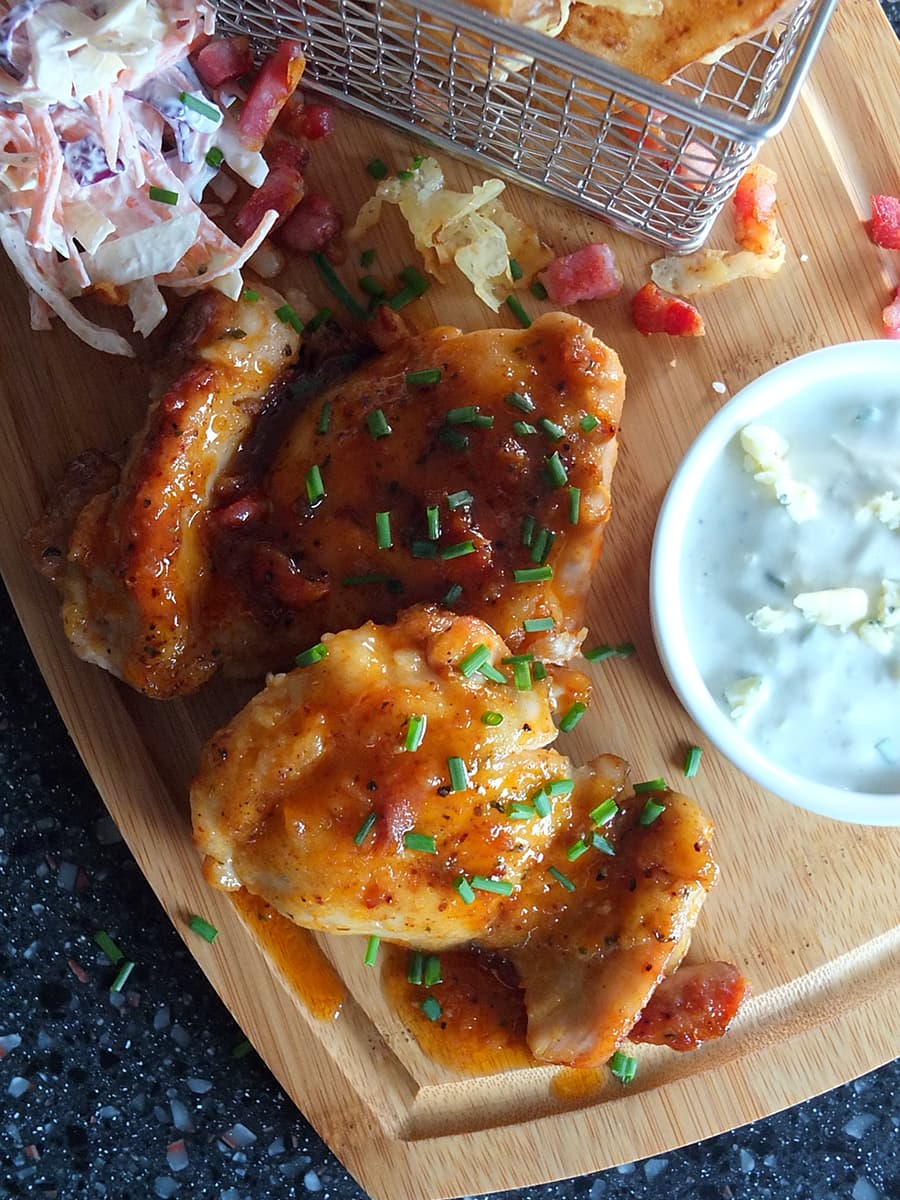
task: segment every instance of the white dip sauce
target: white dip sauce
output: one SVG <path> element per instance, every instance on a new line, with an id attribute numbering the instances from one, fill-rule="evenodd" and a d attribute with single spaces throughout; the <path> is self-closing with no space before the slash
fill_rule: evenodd
<path id="1" fill-rule="evenodd" d="M 832 786 L 873 793 L 900 793 L 900 532 L 900 381 L 865 395 L 809 396 L 775 411 L 730 442 L 699 489 L 685 536 L 680 582 L 688 638 L 701 675 L 714 698 L 754 744 L 783 769 Z M 784 459 L 765 453 L 765 447 L 784 450 L 783 438 L 790 444 Z M 766 461 L 745 454 L 748 444 Z"/>

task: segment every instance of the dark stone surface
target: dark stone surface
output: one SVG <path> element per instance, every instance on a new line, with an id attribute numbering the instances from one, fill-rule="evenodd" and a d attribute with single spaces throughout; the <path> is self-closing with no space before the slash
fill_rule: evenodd
<path id="1" fill-rule="evenodd" d="M 108 818 L 42 685 L 4 593 L 0 595 L 0 1170 L 0 1196 L 134 1199 L 177 1196 L 210 1200 L 259 1200 L 320 1194 L 324 1200 L 364 1200 L 364 1195 L 306 1124 L 254 1053 L 234 1057 L 243 1037 L 178 939 Z M 900 1065 L 895 1063 L 824 1096 L 754 1125 L 669 1154 L 588 1177 L 515 1193 L 534 1200 L 892 1200 L 900 1199 Z M 137 966 L 119 995 L 108 990 L 117 973 L 92 940 L 97 929 L 107 930 Z M 884 3 L 897 28 L 900 3 Z"/>

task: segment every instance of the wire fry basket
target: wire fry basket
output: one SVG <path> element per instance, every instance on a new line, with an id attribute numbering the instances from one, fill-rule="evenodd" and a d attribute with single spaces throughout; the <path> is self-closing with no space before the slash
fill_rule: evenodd
<path id="1" fill-rule="evenodd" d="M 395 0 L 219 0 L 219 28 L 223 33 L 248 32 L 261 53 L 285 36 L 300 40 L 308 54 L 305 85 L 495 172 L 576 205 L 613 226 L 682 253 L 698 248 L 763 140 L 777 132 L 786 121 L 837 0 L 803 0 L 770 30 L 739 44 L 712 64 L 690 66 L 664 86 L 645 80 L 564 43 L 449 0 L 427 0 L 427 7 Z"/>

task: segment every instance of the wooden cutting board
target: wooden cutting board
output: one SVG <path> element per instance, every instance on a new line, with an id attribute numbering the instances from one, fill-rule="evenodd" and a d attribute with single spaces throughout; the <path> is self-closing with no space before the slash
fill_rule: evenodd
<path id="1" fill-rule="evenodd" d="M 388 1008 L 356 938 L 321 943 L 347 989 L 339 1018 L 328 1020 L 328 980 L 315 971 L 298 992 L 284 973 L 285 947 L 261 943 L 226 898 L 203 885 L 190 841 L 187 789 L 201 739 L 237 709 L 243 694 L 219 681 L 193 700 L 158 705 L 129 694 L 108 676 L 73 659 L 61 635 L 55 598 L 26 562 L 21 540 L 72 456 L 89 445 L 114 450 L 139 423 L 145 404 L 150 365 L 102 358 L 62 332 L 31 334 L 23 291 L 5 265 L 0 276 L 0 445 L 0 554 L 5 578 L 42 670 L 92 776 L 148 879 L 212 983 L 281 1083 L 358 1180 L 377 1198 L 419 1200 L 547 1181 L 662 1152 L 765 1115 L 876 1067 L 900 1050 L 897 1009 L 900 968 L 900 831 L 850 827 L 802 813 L 758 789 L 709 748 L 690 790 L 715 819 L 722 879 L 703 913 L 695 941 L 697 955 L 732 958 L 752 980 L 754 995 L 729 1037 L 690 1056 L 644 1047 L 637 1081 L 627 1089 L 541 1068 L 467 1079 L 422 1056 Z M 900 255 L 874 249 L 862 229 L 871 191 L 900 193 L 900 50 L 875 0 L 843 0 L 790 127 L 761 157 L 779 171 L 782 220 L 791 258 L 775 281 L 740 283 L 702 301 L 709 334 L 702 340 L 641 339 L 629 325 L 628 297 L 647 276 L 654 251 L 530 193 L 509 189 L 508 203 L 561 252 L 602 236 L 614 243 L 628 286 L 621 298 L 579 308 L 621 355 L 630 380 L 608 546 L 591 599 L 589 622 L 596 641 L 635 641 L 637 656 L 593 667 L 602 701 L 573 735 L 579 755 L 611 749 L 631 759 L 638 777 L 679 776 L 685 747 L 699 739 L 667 685 L 653 648 L 646 601 L 649 551 L 655 518 L 669 478 L 691 439 L 724 401 L 711 384 L 721 380 L 730 395 L 769 367 L 822 345 L 877 336 L 880 311 L 900 273 Z M 401 166 L 419 146 L 382 128 L 342 113 L 339 132 L 317 155 L 322 187 L 351 214 L 372 185 L 362 165 L 375 155 Z M 476 328 L 493 317 L 463 286 L 432 287 L 415 318 Z M 409 239 L 396 223 L 379 234 L 378 266 L 385 275 L 413 259 Z M 186 919 L 202 912 L 221 932 L 212 947 L 186 931 Z M 448 162 L 450 179 L 468 186 L 472 173 Z M 293 279 L 317 291 L 301 263 Z M 727 218 L 712 241 L 728 244 Z"/>

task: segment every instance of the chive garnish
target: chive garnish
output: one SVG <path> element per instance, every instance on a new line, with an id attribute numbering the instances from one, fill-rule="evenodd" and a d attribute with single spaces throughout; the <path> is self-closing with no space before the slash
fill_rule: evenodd
<path id="1" fill-rule="evenodd" d="M 532 795 L 532 802 L 539 817 L 544 818 L 550 815 L 551 809 L 550 799 L 545 789 L 541 788 Z"/>
<path id="2" fill-rule="evenodd" d="M 428 995 L 421 1003 L 420 1007 L 425 1016 L 432 1022 L 436 1021 L 441 1017 L 442 1013 L 441 1006 L 435 997 Z"/>
<path id="3" fill-rule="evenodd" d="M 368 814 L 359 828 L 353 838 L 355 845 L 361 846 L 372 830 L 377 820 L 377 813 L 373 810 Z"/>
<path id="4" fill-rule="evenodd" d="M 574 702 L 561 719 L 559 726 L 560 731 L 565 732 L 571 732 L 587 710 L 587 706 L 581 702 Z"/>
<path id="5" fill-rule="evenodd" d="M 505 685 L 508 681 L 505 675 L 490 663 L 486 663 L 479 668 L 480 674 L 489 680 L 496 683 Z"/>
<path id="6" fill-rule="evenodd" d="M 447 764 L 451 788 L 451 792 L 462 792 L 467 790 L 469 786 L 469 781 L 466 767 L 462 758 L 456 756 L 452 756 L 447 759 Z"/>
<path id="7" fill-rule="evenodd" d="M 367 248 L 360 254 L 360 266 L 364 268 L 368 268 L 374 263 L 375 257 L 375 248 Z"/>
<path id="8" fill-rule="evenodd" d="M 510 896 L 514 890 L 514 886 L 512 882 L 478 875 L 472 876 L 471 885 L 473 889 L 487 892 L 503 896 Z"/>
<path id="9" fill-rule="evenodd" d="M 496 727 L 503 723 L 504 718 L 502 713 L 495 711 L 485 711 L 481 716 L 481 722 L 488 727 Z"/>
<path id="10" fill-rule="evenodd" d="M 294 664 L 298 667 L 308 667 L 321 661 L 326 657 L 328 652 L 326 646 L 320 642 L 301 653 L 296 656 Z"/>
<path id="11" fill-rule="evenodd" d="M 531 549 L 531 562 L 543 564 L 546 560 L 555 540 L 555 534 L 545 527 L 542 527 L 534 539 Z"/>
<path id="12" fill-rule="evenodd" d="M 99 930 L 94 935 L 94 939 L 102 951 L 114 966 L 124 958 L 124 954 L 111 938 L 107 932 L 103 930 Z"/>
<path id="13" fill-rule="evenodd" d="M 693 778 L 698 774 L 702 755 L 702 749 L 696 746 L 691 746 L 687 753 L 683 769 L 683 773 L 686 778 Z"/>
<path id="14" fill-rule="evenodd" d="M 151 185 L 148 190 L 148 195 L 151 200 L 173 206 L 178 204 L 178 192 Z"/>
<path id="15" fill-rule="evenodd" d="M 464 406 L 449 410 L 445 416 L 445 421 L 450 425 L 467 424 L 472 423 L 478 414 L 478 410 L 477 406 Z"/>
<path id="16" fill-rule="evenodd" d="M 123 963 L 110 987 L 110 992 L 115 993 L 120 993 L 128 979 L 135 966 L 135 961 L 128 960 Z"/>
<path id="17" fill-rule="evenodd" d="M 532 690 L 532 684 L 531 667 L 530 662 L 524 662 L 518 661 L 513 664 L 513 677 L 515 686 L 517 690 L 526 691 Z"/>
<path id="18" fill-rule="evenodd" d="M 555 620 L 551 617 L 542 617 L 540 618 L 532 618 L 523 620 L 523 629 L 529 633 L 553 630 L 555 626 Z"/>
<path id="19" fill-rule="evenodd" d="M 203 918 L 195 914 L 191 916 L 188 926 L 193 932 L 201 937 L 210 944 L 213 943 L 218 935 L 218 930 L 210 923 Z"/>
<path id="20" fill-rule="evenodd" d="M 583 656 L 590 662 L 599 661 L 613 657 L 629 658 L 636 652 L 633 643 L 625 643 L 618 645 L 602 644 L 583 652 Z"/>
<path id="21" fill-rule="evenodd" d="M 623 1084 L 630 1084 L 634 1079 L 637 1072 L 637 1059 L 626 1055 L 617 1050 L 609 1060 L 609 1069 L 611 1074 Z"/>
<path id="22" fill-rule="evenodd" d="M 511 257 L 509 259 L 509 269 L 512 280 L 517 281 L 523 277 L 523 271 L 520 265 L 515 258 Z"/>
<path id="23" fill-rule="evenodd" d="M 569 494 L 569 523 L 572 525 L 579 525 L 580 516 L 581 489 L 570 485 L 568 490 Z"/>
<path id="24" fill-rule="evenodd" d="M 571 794 L 574 788 L 574 780 L 570 779 L 557 779 L 549 782 L 545 787 L 548 795 L 552 797 Z"/>
<path id="25" fill-rule="evenodd" d="M 452 510 L 472 504 L 475 500 L 470 491 L 464 489 L 460 491 L 446 495 L 448 507 Z"/>
<path id="26" fill-rule="evenodd" d="M 538 432 L 535 426 L 524 421 L 517 420 L 513 422 L 513 430 L 519 437 L 535 435 Z"/>
<path id="27" fill-rule="evenodd" d="M 436 541 L 440 536 L 440 512 L 439 507 L 435 505 L 426 507 L 427 533 L 428 538 Z"/>
<path id="28" fill-rule="evenodd" d="M 185 107 L 205 117 L 211 121 L 218 122 L 221 118 L 222 114 L 218 108 L 205 102 L 186 92 L 182 92 L 179 98 Z"/>
<path id="29" fill-rule="evenodd" d="M 427 716 L 423 714 L 414 714 L 409 717 L 404 744 L 404 749 L 409 752 L 415 752 L 420 748 L 425 735 L 427 724 Z"/>
<path id="30" fill-rule="evenodd" d="M 605 837 L 594 831 L 591 835 L 591 843 L 592 847 L 610 856 L 615 856 L 615 849 Z"/>
<path id="31" fill-rule="evenodd" d="M 358 285 L 361 291 L 373 298 L 378 299 L 385 295 L 386 288 L 371 275 L 366 275 L 359 278 Z"/>
<path id="32" fill-rule="evenodd" d="M 576 890 L 576 885 L 569 878 L 556 868 L 552 866 L 548 868 L 548 872 L 566 891 L 573 892 Z"/>
<path id="33" fill-rule="evenodd" d="M 207 152 L 205 156 L 205 160 L 208 165 L 214 169 L 220 166 L 224 159 L 224 152 L 218 147 L 213 145 Z"/>
<path id="34" fill-rule="evenodd" d="M 556 487 L 562 487 L 567 484 L 568 478 L 567 471 L 560 458 L 558 450 L 546 459 L 546 470 L 551 486 Z"/>
<path id="35" fill-rule="evenodd" d="M 424 969 L 424 956 L 421 952 L 415 951 L 411 953 L 407 976 L 409 983 L 417 986 L 422 985 Z"/>
<path id="36" fill-rule="evenodd" d="M 244 287 L 242 294 L 242 299 L 248 302 L 254 302 L 258 301 L 260 297 L 257 291 L 248 287 Z"/>
<path id="37" fill-rule="evenodd" d="M 412 287 L 407 285 L 394 294 L 386 303 L 388 307 L 395 311 L 399 311 L 410 303 L 417 299 L 421 293 Z"/>
<path id="38" fill-rule="evenodd" d="M 548 295 L 547 290 L 543 284 L 539 280 L 535 280 L 530 287 L 530 291 L 535 298 L 542 301 L 547 299 Z"/>
<path id="39" fill-rule="evenodd" d="M 371 935 L 368 939 L 367 947 L 364 957 L 364 966 L 373 967 L 376 962 L 380 945 L 380 937 L 377 935 Z"/>
<path id="40" fill-rule="evenodd" d="M 431 541 L 414 540 L 410 544 L 410 552 L 414 558 L 429 559 L 437 559 L 439 552 L 437 546 Z"/>
<path id="41" fill-rule="evenodd" d="M 517 392 L 511 392 L 506 396 L 505 401 L 507 404 L 525 414 L 532 414 L 535 410 L 535 403 L 530 399 Z"/>
<path id="42" fill-rule="evenodd" d="M 284 304 L 274 311 L 277 319 L 283 323 L 288 324 L 298 333 L 303 333 L 304 325 L 299 316 L 290 304 Z"/>
<path id="43" fill-rule="evenodd" d="M 531 804 L 516 802 L 512 802 L 507 812 L 508 817 L 512 820 L 529 820 L 535 817 L 537 814 L 535 807 Z"/>
<path id="44" fill-rule="evenodd" d="M 553 568 L 549 563 L 539 567 L 519 569 L 514 570 L 514 580 L 518 583 L 530 583 L 548 581 L 553 578 Z"/>
<path id="45" fill-rule="evenodd" d="M 231 1051 L 231 1058 L 235 1060 L 239 1060 L 247 1056 L 253 1049 L 252 1045 L 249 1040 L 245 1039 L 235 1045 Z"/>
<path id="46" fill-rule="evenodd" d="M 413 831 L 404 834 L 403 839 L 404 848 L 412 851 L 436 855 L 438 853 L 434 836 Z"/>
<path id="47" fill-rule="evenodd" d="M 442 601 L 444 607 L 451 607 L 463 596 L 463 587 L 457 583 L 453 583 L 448 589 Z"/>
<path id="48" fill-rule="evenodd" d="M 440 368 L 431 368 L 412 372 L 408 372 L 405 377 L 406 385 L 414 387 L 435 385 L 440 381 L 442 372 Z"/>
<path id="49" fill-rule="evenodd" d="M 506 303 L 512 313 L 524 328 L 529 328 L 532 323 L 531 319 L 518 299 L 515 295 L 511 294 L 506 299 Z"/>
<path id="50" fill-rule="evenodd" d="M 636 795 L 646 793 L 653 793 L 667 790 L 667 786 L 666 781 L 662 777 L 637 783 L 633 786 L 633 790 Z"/>
<path id="51" fill-rule="evenodd" d="M 462 874 L 454 879 L 453 886 L 464 903 L 468 905 L 474 902 L 475 898 L 474 892 L 470 883 Z"/>
<path id="52" fill-rule="evenodd" d="M 423 984 L 427 987 L 431 987 L 443 981 L 442 980 L 440 957 L 431 955 L 425 959 L 423 974 Z"/>
<path id="53" fill-rule="evenodd" d="M 330 319 L 331 315 L 331 309 L 324 307 L 319 309 L 309 321 L 306 326 L 306 332 L 311 335 L 314 332 Z"/>
<path id="54" fill-rule="evenodd" d="M 638 823 L 642 826 L 647 827 L 653 824 L 665 810 L 666 806 L 649 799 L 645 804 L 638 819 Z"/>
<path id="55" fill-rule="evenodd" d="M 540 661 L 534 663 L 532 671 L 533 678 L 535 682 L 543 681 L 547 676 L 547 671 L 545 663 Z"/>
<path id="56" fill-rule="evenodd" d="M 310 256 L 324 283 L 336 298 L 341 301 L 351 314 L 358 319 L 366 320 L 370 315 L 347 289 L 341 281 L 325 256 L 319 252 L 315 252 Z"/>
<path id="57" fill-rule="evenodd" d="M 583 431 L 587 433 L 592 432 L 600 423 L 598 419 L 593 414 L 587 413 L 580 419 L 580 426 Z"/>
<path id="58" fill-rule="evenodd" d="M 523 545 L 530 547 L 533 540 L 536 521 L 533 515 L 527 514 L 523 519 L 521 533 L 521 541 Z"/>
<path id="59" fill-rule="evenodd" d="M 377 440 L 389 436 L 392 432 L 392 428 L 388 423 L 382 409 L 378 408 L 367 413 L 366 418 L 368 429 L 372 437 Z"/>
<path id="60" fill-rule="evenodd" d="M 430 285 L 429 281 L 415 266 L 407 266 L 402 269 L 400 273 L 400 277 L 409 288 L 418 296 L 422 295 L 429 289 Z"/>
<path id="61" fill-rule="evenodd" d="M 445 547 L 440 550 L 441 559 L 448 560 L 468 555 L 475 552 L 475 546 L 473 540 L 467 540 L 450 546 Z"/>
<path id="62" fill-rule="evenodd" d="M 391 520 L 390 511 L 384 511 L 375 513 L 376 537 L 376 541 L 378 549 L 388 549 L 392 547 Z"/>
<path id="63" fill-rule="evenodd" d="M 323 404 L 316 426 L 316 434 L 323 435 L 329 431 L 332 413 L 332 401 L 326 400 Z"/>
<path id="64" fill-rule="evenodd" d="M 385 163 L 379 158 L 375 158 L 368 163 L 366 169 L 372 178 L 378 180 L 382 180 L 389 174 L 389 170 Z"/>
<path id="65" fill-rule="evenodd" d="M 603 825 L 607 823 L 618 813 L 619 809 L 615 801 L 611 799 L 607 799 L 593 809 L 589 814 L 591 821 L 598 825 Z"/>
<path id="66" fill-rule="evenodd" d="M 464 451 L 468 446 L 469 440 L 468 436 L 458 429 L 450 425 L 444 425 L 438 432 L 438 438 L 452 449 Z"/>
<path id="67" fill-rule="evenodd" d="M 583 839 L 579 838 L 567 849 L 566 854 L 567 860 L 571 862 L 577 861 L 583 854 L 587 852 L 589 848 Z"/>
<path id="68" fill-rule="evenodd" d="M 482 668 L 489 661 L 490 652 L 486 644 L 480 643 L 458 663 L 458 669 L 464 677 L 469 678 Z"/>
<path id="69" fill-rule="evenodd" d="M 518 663 L 530 663 L 534 661 L 534 654 L 530 652 L 526 653 L 511 655 L 504 657 L 501 661 L 504 665 Z"/>
<path id="70" fill-rule="evenodd" d="M 539 418 L 536 423 L 539 428 L 553 441 L 560 441 L 565 435 L 565 430 L 560 426 L 547 418 Z"/>
<path id="71" fill-rule="evenodd" d="M 319 465 L 315 464 L 306 471 L 305 484 L 308 500 L 311 506 L 317 506 L 326 495 Z"/>

